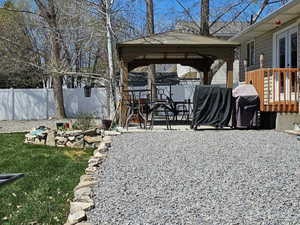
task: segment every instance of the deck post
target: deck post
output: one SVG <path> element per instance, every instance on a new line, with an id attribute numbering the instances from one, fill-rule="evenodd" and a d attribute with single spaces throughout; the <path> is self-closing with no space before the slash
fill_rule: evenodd
<path id="1" fill-rule="evenodd" d="M 234 62 L 233 58 L 233 57 L 226 60 L 227 64 L 227 70 L 226 85 L 227 88 L 233 88 L 233 62 Z"/>
<path id="2" fill-rule="evenodd" d="M 203 84 L 205 85 L 209 85 L 209 69 L 208 68 L 204 68 L 203 71 Z"/>
<path id="3" fill-rule="evenodd" d="M 264 68 L 264 54 L 261 54 L 260 57 L 260 67 L 261 69 Z"/>

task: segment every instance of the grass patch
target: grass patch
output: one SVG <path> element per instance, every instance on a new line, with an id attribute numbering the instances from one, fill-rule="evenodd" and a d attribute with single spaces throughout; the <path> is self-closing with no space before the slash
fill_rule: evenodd
<path id="1" fill-rule="evenodd" d="M 78 150 L 45 146 L 23 144 L 24 134 L 0 134 L 0 173 L 24 173 L 25 177 L 11 184 L 0 187 L 0 224 L 7 225 L 60 225 L 65 223 L 69 209 L 69 201 L 73 199 L 73 188 L 78 184 L 80 176 L 84 173 L 84 170 L 87 166 L 87 161 L 92 154 L 92 150 Z"/>

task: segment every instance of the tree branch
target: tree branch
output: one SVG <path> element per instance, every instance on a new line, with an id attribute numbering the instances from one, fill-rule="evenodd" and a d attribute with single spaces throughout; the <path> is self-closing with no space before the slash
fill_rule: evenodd
<path id="1" fill-rule="evenodd" d="M 252 3 L 253 2 L 249 2 L 239 13 L 234 16 L 232 20 L 226 23 L 214 32 L 213 32 L 212 36 L 213 35 L 217 33 L 222 30 L 230 24 L 234 22 L 239 16 L 249 8 Z"/>
<path id="2" fill-rule="evenodd" d="M 224 16 L 234 8 L 240 5 L 242 1 L 239 2 L 230 6 L 222 13 L 212 22 L 211 21 L 210 27 L 211 27 L 216 23 Z"/>
<path id="3" fill-rule="evenodd" d="M 22 10 L 12 9 L 4 8 L 0 8 L 0 10 L 10 11 L 11 12 L 22 13 L 26 13 L 35 15 L 40 16 L 40 15 L 34 12 L 26 10 Z"/>
<path id="4" fill-rule="evenodd" d="M 196 26 L 199 30 L 200 33 L 201 27 L 199 25 L 192 16 L 188 10 L 189 9 L 185 9 L 187 8 L 178 0 L 175 0 L 183 9 L 188 17 L 192 20 L 193 24 L 196 25 Z"/>

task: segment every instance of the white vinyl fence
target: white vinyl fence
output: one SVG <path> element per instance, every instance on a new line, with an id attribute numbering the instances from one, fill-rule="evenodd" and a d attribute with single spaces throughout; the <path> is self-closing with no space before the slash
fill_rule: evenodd
<path id="1" fill-rule="evenodd" d="M 47 119 L 55 115 L 55 109 L 53 93 L 53 89 L 0 89 L 0 120 L 36 120 Z M 66 113 L 68 117 L 75 117 L 81 113 L 93 113 L 97 117 L 105 116 L 107 112 L 106 105 L 106 92 L 104 88 L 94 88 L 91 93 L 91 97 L 85 97 L 83 87 L 78 89 L 64 89 L 64 101 Z"/>

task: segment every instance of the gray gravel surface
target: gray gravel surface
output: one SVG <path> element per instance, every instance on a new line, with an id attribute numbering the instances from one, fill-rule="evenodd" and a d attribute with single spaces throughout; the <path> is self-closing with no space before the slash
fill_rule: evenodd
<path id="1" fill-rule="evenodd" d="M 22 121 L 12 120 L 10 121 L 0 121 L 0 133 L 9 133 L 22 132 L 26 132 L 33 128 L 36 128 L 40 126 L 45 126 L 50 128 L 53 129 L 56 127 L 56 122 L 63 122 L 68 120 L 30 120 Z"/>
<path id="2" fill-rule="evenodd" d="M 192 225 L 201 224 L 214 225 L 285 225 L 300 224 L 300 142 L 293 136 L 273 131 L 199 131 L 197 132 L 154 132 L 135 134 L 127 134 L 114 138 L 112 147 L 109 153 L 109 158 L 104 162 L 103 167 L 98 173 L 98 185 L 94 188 L 96 208 L 88 213 L 88 218 L 93 224 L 152 225 L 169 224 Z"/>

